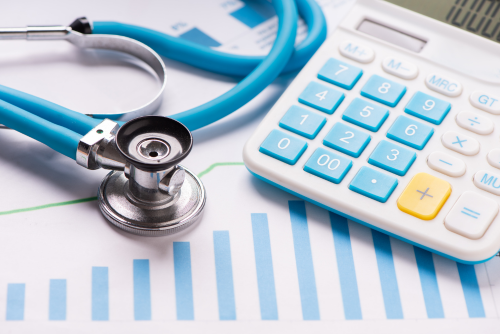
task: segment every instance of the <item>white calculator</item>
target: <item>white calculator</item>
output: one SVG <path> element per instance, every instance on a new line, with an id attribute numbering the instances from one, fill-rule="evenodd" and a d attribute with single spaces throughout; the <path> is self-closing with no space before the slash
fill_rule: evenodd
<path id="1" fill-rule="evenodd" d="M 353 220 L 423 248 L 464 263 L 478 263 L 488 260 L 498 252 L 500 247 L 500 85 L 500 1 L 494 0 L 360 0 L 299 74 L 266 116 L 244 148 L 244 162 L 252 174 L 291 193 Z"/>

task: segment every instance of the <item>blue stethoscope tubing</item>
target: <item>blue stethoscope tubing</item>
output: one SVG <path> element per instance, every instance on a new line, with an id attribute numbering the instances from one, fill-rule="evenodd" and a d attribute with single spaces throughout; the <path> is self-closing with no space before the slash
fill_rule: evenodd
<path id="1" fill-rule="evenodd" d="M 193 109 L 169 116 L 181 122 L 192 131 L 208 125 L 230 114 L 250 101 L 277 78 L 281 73 L 298 70 L 306 63 L 326 38 L 326 22 L 321 9 L 314 0 L 273 0 L 272 4 L 278 17 L 278 34 L 271 50 L 266 57 L 234 55 L 222 52 L 205 47 L 146 28 L 115 22 L 94 22 L 93 34 L 108 34 L 119 35 L 135 39 L 149 46 L 162 56 L 182 62 L 210 71 L 228 75 L 239 76 L 247 75 L 236 86 L 215 99 Z M 103 120 L 90 117 L 29 94 L 0 85 L 0 123 L 39 141 L 70 158 L 75 159 L 78 144 L 81 138 L 99 124 Z M 298 18 L 297 8 L 308 26 L 308 37 L 294 49 Z"/>

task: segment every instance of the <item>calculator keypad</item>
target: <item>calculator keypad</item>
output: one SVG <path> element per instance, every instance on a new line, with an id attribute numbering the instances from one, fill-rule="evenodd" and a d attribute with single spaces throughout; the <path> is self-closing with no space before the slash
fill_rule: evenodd
<path id="1" fill-rule="evenodd" d="M 385 203 L 388 199 L 396 187 L 398 183 L 396 178 L 363 165 L 349 185 L 349 189 L 365 196 L 371 198 L 380 202 Z"/>
<path id="2" fill-rule="evenodd" d="M 289 134 L 279 130 L 273 130 L 264 141 L 261 145 L 259 151 L 272 157 L 279 160 L 291 165 L 294 165 L 306 149 L 307 147 L 307 142 L 294 136 L 290 136 Z"/>
<path id="3" fill-rule="evenodd" d="M 352 166 L 352 162 L 351 160 L 324 148 L 318 148 L 309 159 L 304 166 L 304 171 L 325 179 L 336 184 L 340 183 Z"/>
<path id="4" fill-rule="evenodd" d="M 368 159 L 368 163 L 393 173 L 400 176 L 404 176 L 412 165 L 416 158 L 416 153 L 408 149 L 401 146 L 385 140 L 382 140 L 377 146 Z"/>
<path id="5" fill-rule="evenodd" d="M 462 160 L 458 158 L 442 152 L 434 152 L 428 156 L 427 162 L 428 166 L 433 169 L 446 175 L 453 177 L 457 177 L 461 176 L 465 173 L 466 169 L 466 164 Z"/>
<path id="6" fill-rule="evenodd" d="M 494 123 L 487 117 L 480 114 L 469 111 L 461 111 L 457 116 L 456 121 L 459 126 L 463 128 L 478 134 L 482 135 L 486 135 L 491 133 L 494 129 Z"/>
<path id="7" fill-rule="evenodd" d="M 310 82 L 306 88 L 299 96 L 299 102 L 306 105 L 314 108 L 324 112 L 328 114 L 333 114 L 333 113 L 344 99 L 344 94 L 339 91 L 316 82 Z"/>
<path id="8" fill-rule="evenodd" d="M 365 85 L 361 88 L 361 95 L 368 98 L 391 107 L 395 107 L 399 102 L 404 95 L 406 91 L 406 87 L 405 86 L 377 75 L 372 75 Z"/>
<path id="9" fill-rule="evenodd" d="M 283 128 L 295 133 L 296 133 L 309 139 L 314 139 L 318 133 L 326 123 L 326 118 L 316 113 L 300 107 L 298 106 L 292 106 L 283 117 L 280 121 L 279 125 Z"/>
<path id="10" fill-rule="evenodd" d="M 373 132 L 377 132 L 388 117 L 390 112 L 385 108 L 359 98 L 355 98 L 349 105 L 343 114 L 342 119 L 346 121 L 371 131 Z"/>
<path id="11" fill-rule="evenodd" d="M 326 136 L 323 141 L 323 145 L 330 147 L 348 155 L 356 158 L 360 156 L 363 151 L 370 141 L 371 137 L 366 133 L 344 124 L 339 122 L 340 123 L 336 123 Z"/>
<path id="12" fill-rule="evenodd" d="M 409 146 L 418 150 L 422 150 L 432 136 L 434 132 L 433 128 L 423 123 L 416 121 L 405 116 L 399 116 L 388 131 L 386 135 L 388 138 Z"/>
<path id="13" fill-rule="evenodd" d="M 405 112 L 409 114 L 429 122 L 437 125 L 441 124 L 451 108 L 451 104 L 445 101 L 438 99 L 427 94 L 421 92 L 417 92 L 408 103 L 405 108 Z"/>
<path id="14" fill-rule="evenodd" d="M 442 143 L 445 147 L 455 151 L 464 155 L 471 156 L 476 154 L 479 152 L 480 146 L 479 142 L 473 138 L 454 131 L 449 131 L 442 135 Z"/>
<path id="15" fill-rule="evenodd" d="M 318 74 L 318 78 L 347 90 L 351 90 L 361 77 L 363 73 L 361 69 L 357 67 L 338 60 L 331 57 L 321 69 Z"/>

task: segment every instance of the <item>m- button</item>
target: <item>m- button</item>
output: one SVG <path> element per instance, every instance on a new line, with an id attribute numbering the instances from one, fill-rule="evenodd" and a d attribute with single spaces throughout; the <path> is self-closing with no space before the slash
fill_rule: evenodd
<path id="1" fill-rule="evenodd" d="M 397 201 L 398 208 L 404 212 L 424 220 L 430 220 L 436 217 L 439 212 L 451 193 L 451 187 L 448 182 L 426 173 L 419 173 L 414 176 Z"/>

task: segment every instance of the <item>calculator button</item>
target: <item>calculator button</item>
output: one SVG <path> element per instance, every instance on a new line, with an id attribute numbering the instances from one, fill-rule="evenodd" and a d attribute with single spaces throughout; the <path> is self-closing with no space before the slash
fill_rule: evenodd
<path id="1" fill-rule="evenodd" d="M 368 159 L 368 163 L 393 173 L 400 176 L 404 176 L 415 160 L 416 158 L 416 153 L 399 145 L 383 140 L 377 145 L 377 146 Z"/>
<path id="2" fill-rule="evenodd" d="M 451 193 L 451 187 L 449 183 L 441 179 L 426 173 L 419 173 L 414 176 L 397 201 L 397 205 L 400 210 L 423 220 L 430 220 L 436 217 L 439 212 Z"/>
<path id="3" fill-rule="evenodd" d="M 343 41 L 339 46 L 339 51 L 343 56 L 351 59 L 361 63 L 368 63 L 373 61 L 375 55 L 374 51 L 370 48 L 361 44 L 349 41 Z"/>
<path id="4" fill-rule="evenodd" d="M 479 188 L 483 190 L 487 191 L 500 197 L 500 176 L 496 174 L 489 172 L 485 170 L 481 170 L 476 173 L 473 180 L 474 184 Z"/>
<path id="5" fill-rule="evenodd" d="M 388 131 L 386 135 L 388 138 L 396 141 L 416 149 L 422 150 L 432 136 L 434 132 L 433 128 L 427 125 L 409 118 L 405 116 L 399 116 Z"/>
<path id="6" fill-rule="evenodd" d="M 475 107 L 493 114 L 500 114 L 500 96 L 486 93 L 481 91 L 474 91 L 470 96 L 470 103 Z"/>
<path id="7" fill-rule="evenodd" d="M 352 161 L 349 159 L 334 153 L 324 148 L 318 148 L 309 159 L 304 166 L 304 171 L 325 179 L 336 184 L 340 183 L 352 166 Z"/>
<path id="8" fill-rule="evenodd" d="M 363 151 L 370 141 L 371 137 L 367 134 L 362 131 L 356 129 L 346 125 L 342 123 L 336 123 L 329 132 L 324 139 L 323 142 L 324 145 L 337 150 L 353 157 L 359 157 Z"/>
<path id="9" fill-rule="evenodd" d="M 494 149 L 490 151 L 487 156 L 487 159 L 490 165 L 496 168 L 499 168 L 500 170 L 500 149 Z"/>
<path id="10" fill-rule="evenodd" d="M 327 82 L 331 83 L 347 90 L 351 90 L 358 81 L 364 72 L 359 68 L 355 66 L 345 63 L 331 57 L 321 69 L 318 74 L 318 78 Z"/>
<path id="11" fill-rule="evenodd" d="M 498 205 L 495 201 L 473 192 L 467 191 L 462 194 L 449 213 L 444 220 L 446 228 L 451 231 L 471 239 L 478 239 L 482 237 L 489 226 L 498 213 Z"/>
<path id="12" fill-rule="evenodd" d="M 389 111 L 382 107 L 369 102 L 363 100 L 359 98 L 355 98 L 347 108 L 343 114 L 342 119 L 349 122 L 373 132 L 377 132 L 385 121 L 389 115 Z"/>
<path id="13" fill-rule="evenodd" d="M 382 63 L 382 67 L 384 71 L 388 73 L 399 77 L 403 79 L 407 79 L 408 80 L 416 78 L 418 74 L 418 67 L 414 64 L 410 62 L 406 61 L 393 57 L 386 57 Z"/>
<path id="14" fill-rule="evenodd" d="M 398 183 L 397 179 L 394 177 L 367 167 L 363 165 L 349 185 L 349 189 L 360 194 L 383 203 L 385 203 L 388 199 L 396 187 Z"/>
<path id="15" fill-rule="evenodd" d="M 445 153 L 439 152 L 434 152 L 430 154 L 427 160 L 427 163 L 429 167 L 437 171 L 452 177 L 458 177 L 463 175 L 466 170 L 466 166 L 464 162 L 460 159 L 452 156 Z"/>
<path id="16" fill-rule="evenodd" d="M 259 151 L 274 158 L 284 162 L 291 165 L 295 164 L 300 157 L 306 149 L 307 145 L 306 141 L 297 138 L 279 130 L 273 130 L 264 141 L 261 145 Z"/>
<path id="17" fill-rule="evenodd" d="M 470 156 L 477 154 L 479 151 L 480 146 L 479 142 L 475 139 L 471 137 L 453 131 L 449 131 L 444 134 L 441 139 L 444 146 L 459 153 Z"/>
<path id="18" fill-rule="evenodd" d="M 316 82 L 310 82 L 306 88 L 299 96 L 299 102 L 329 114 L 333 114 L 333 113 L 344 99 L 344 94 L 336 90 Z"/>
<path id="19" fill-rule="evenodd" d="M 489 134 L 493 131 L 494 127 L 493 122 L 489 118 L 473 112 L 469 111 L 462 111 L 457 115 L 456 120 L 457 124 L 461 127 L 481 135 L 485 135 Z"/>
<path id="20" fill-rule="evenodd" d="M 439 125 L 444 119 L 450 110 L 451 108 L 451 104 L 445 101 L 431 96 L 422 92 L 417 92 L 408 103 L 405 108 L 405 112 L 409 114 L 434 124 Z"/>
<path id="21" fill-rule="evenodd" d="M 395 107 L 401 99 L 406 92 L 406 88 L 405 86 L 384 78 L 377 75 L 373 75 L 366 83 L 361 90 L 361 95 L 391 107 Z"/>
<path id="22" fill-rule="evenodd" d="M 428 88 L 446 96 L 455 97 L 460 95 L 462 91 L 462 87 L 461 83 L 457 81 L 442 75 L 435 73 L 431 73 L 426 77 L 425 83 Z"/>
<path id="23" fill-rule="evenodd" d="M 314 139 L 326 122 L 326 118 L 313 112 L 297 106 L 292 106 L 283 117 L 280 121 L 279 125 L 283 128 L 303 136 L 309 139 Z"/>

